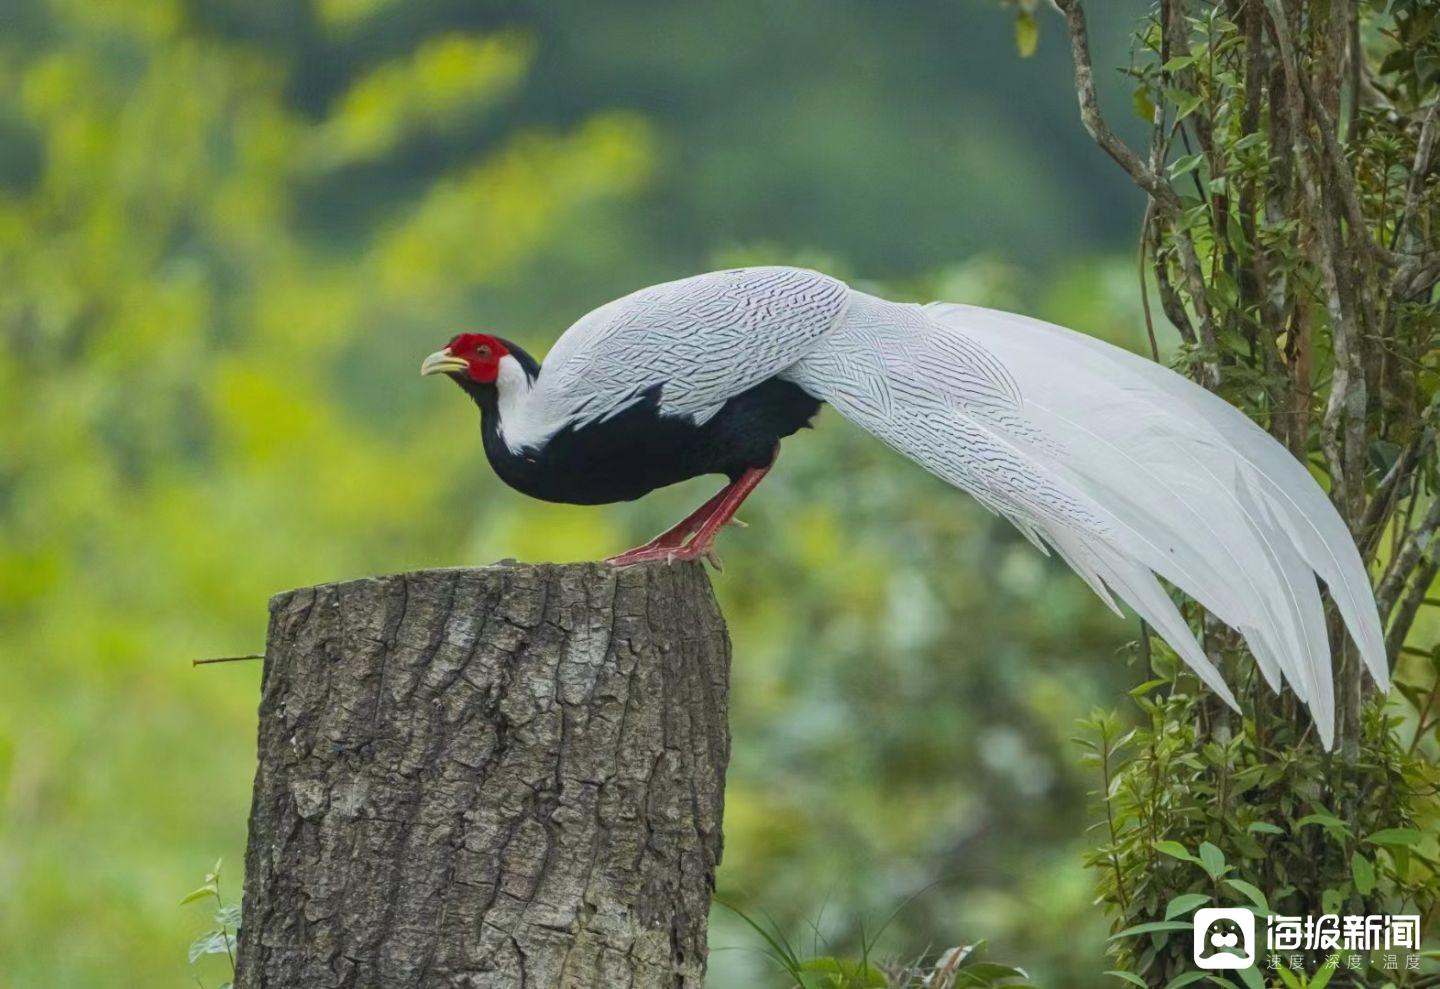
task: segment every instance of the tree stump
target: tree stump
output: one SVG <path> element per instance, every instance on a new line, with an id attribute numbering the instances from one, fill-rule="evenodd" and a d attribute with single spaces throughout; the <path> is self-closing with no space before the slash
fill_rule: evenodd
<path id="1" fill-rule="evenodd" d="M 702 987 L 705 969 L 707 916 L 722 845 L 723 788 L 729 748 L 727 717 L 729 645 L 726 629 L 702 566 L 508 565 L 432 570 L 305 588 L 278 595 L 271 601 L 236 981 L 237 989 L 339 987 L 500 987 L 504 989 Z"/>

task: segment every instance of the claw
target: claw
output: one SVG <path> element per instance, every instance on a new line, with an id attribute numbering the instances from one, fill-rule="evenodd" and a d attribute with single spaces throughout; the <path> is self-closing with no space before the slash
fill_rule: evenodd
<path id="1" fill-rule="evenodd" d="M 723 572 L 724 568 L 722 563 L 717 553 L 713 547 L 705 550 L 703 555 L 705 560 L 718 572 Z"/>
<path id="2" fill-rule="evenodd" d="M 622 569 L 647 563 L 656 562 L 668 565 L 680 560 L 692 558 L 686 555 L 683 547 L 674 548 L 646 546 L 609 558 L 605 562 L 615 567 Z"/>
<path id="3" fill-rule="evenodd" d="M 727 524 L 733 525 L 739 528 L 744 529 L 749 527 L 748 523 L 743 521 L 737 517 L 732 517 Z"/>

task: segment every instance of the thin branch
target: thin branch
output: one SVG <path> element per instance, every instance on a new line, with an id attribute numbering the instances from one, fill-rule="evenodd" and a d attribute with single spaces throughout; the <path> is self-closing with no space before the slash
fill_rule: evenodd
<path id="1" fill-rule="evenodd" d="M 1170 222 L 1185 279 L 1198 322 L 1199 343 L 1206 353 L 1202 366 L 1202 384 L 1212 388 L 1219 382 L 1220 374 L 1216 358 L 1216 336 L 1212 314 L 1206 300 L 1203 274 L 1193 240 L 1183 224 L 1183 212 L 1181 200 L 1157 167 L 1147 166 L 1136 153 L 1116 135 L 1106 122 L 1100 109 L 1096 91 L 1085 16 L 1080 0 L 1054 0 L 1065 17 L 1071 43 L 1076 85 L 1082 123 L 1100 147 L 1118 163 L 1141 189 L 1148 193 L 1162 215 Z M 1172 308 L 1166 305 L 1167 316 Z"/>
<path id="2" fill-rule="evenodd" d="M 1307 302 L 1294 306 L 1292 315 L 1286 324 L 1289 328 L 1286 348 L 1289 377 L 1289 405 L 1294 414 L 1288 429 L 1289 447 L 1298 460 L 1306 458 L 1313 399 L 1311 392 L 1312 382 L 1312 341 L 1311 308 Z"/>
<path id="3" fill-rule="evenodd" d="M 1362 559 L 1370 559 L 1393 512 L 1401 497 L 1399 493 L 1405 480 L 1410 479 L 1416 466 L 1433 445 L 1433 433 L 1426 427 L 1440 411 L 1440 393 L 1437 393 L 1417 422 L 1418 432 L 1402 449 L 1393 464 L 1379 483 L 1359 526 Z"/>
<path id="4" fill-rule="evenodd" d="M 1440 260 L 1428 258 L 1423 232 L 1415 229 L 1425 190 L 1440 119 L 1440 100 L 1431 103 L 1424 116 L 1399 218 L 1392 239 L 1392 248 L 1399 247 L 1398 256 L 1407 259 L 1394 274 L 1389 287 L 1391 300 L 1409 300 L 1429 293 L 1440 278 Z"/>
<path id="5" fill-rule="evenodd" d="M 1359 525 L 1361 535 L 1360 544 L 1362 558 L 1367 559 L 1372 555 L 1383 531 L 1399 500 L 1399 493 L 1402 481 L 1410 476 L 1412 468 L 1419 461 L 1423 445 L 1429 445 L 1423 436 L 1417 441 L 1413 441 L 1405 447 L 1380 482 Z"/>
<path id="6" fill-rule="evenodd" d="M 1156 249 L 1153 269 L 1155 274 L 1162 307 L 1166 315 L 1185 343 L 1193 347 L 1197 344 L 1197 338 L 1190 317 L 1178 292 L 1171 281 L 1167 263 Z"/>
<path id="7" fill-rule="evenodd" d="M 1361 42 L 1359 22 L 1360 20 L 1358 4 L 1352 4 L 1350 8 L 1346 33 L 1348 49 L 1348 78 L 1351 96 L 1349 111 L 1345 135 L 1347 140 L 1354 138 L 1358 124 L 1361 101 L 1361 85 L 1364 56 Z"/>
<path id="8" fill-rule="evenodd" d="M 1422 198 L 1436 137 L 1437 122 L 1440 118 L 1440 100 L 1431 103 L 1422 123 L 1415 156 L 1406 191 L 1405 203 L 1395 231 L 1396 238 L 1406 235 L 1408 244 L 1411 240 L 1418 239 L 1411 229 Z M 1405 253 L 1418 253 L 1413 247 L 1407 247 Z"/>
<path id="9" fill-rule="evenodd" d="M 1287 73 L 1287 82 L 1299 81 L 1301 93 L 1315 119 L 1321 140 L 1316 154 L 1332 178 L 1330 185 L 1338 194 L 1339 203 L 1355 238 L 1368 256 L 1387 266 L 1393 266 L 1398 260 L 1372 235 L 1359 201 L 1356 181 L 1345 154 L 1339 143 L 1338 127 L 1331 109 L 1339 103 L 1340 56 L 1347 47 L 1350 15 L 1344 4 L 1337 1 L 1332 7 L 1329 41 L 1332 59 L 1316 59 L 1324 72 L 1325 92 L 1318 93 L 1307 74 L 1289 71 L 1295 63 L 1289 35 L 1288 21 L 1284 15 L 1281 0 L 1265 0 Z M 1295 123 L 1303 128 L 1303 117 Z M 1351 59 L 1359 58 L 1358 53 L 1351 53 Z"/>
<path id="10" fill-rule="evenodd" d="M 1159 173 L 1149 168 L 1132 149 L 1117 136 L 1105 121 L 1100 109 L 1096 91 L 1085 16 L 1079 0 L 1054 0 L 1065 17 L 1070 38 L 1075 72 L 1075 80 L 1082 122 L 1099 146 L 1127 172 L 1135 183 L 1156 199 L 1168 213 L 1179 213 L 1181 206 L 1179 197 Z"/>
<path id="11" fill-rule="evenodd" d="M 1341 205 L 1356 240 L 1370 257 L 1387 266 L 1394 266 L 1400 260 L 1373 236 L 1359 203 L 1354 175 L 1335 134 L 1335 125 L 1325 105 L 1315 92 L 1308 79 L 1302 73 L 1299 77 L 1303 94 L 1316 119 L 1321 138 L 1319 158 L 1331 174 L 1333 185 L 1338 192 Z"/>
<path id="12" fill-rule="evenodd" d="M 1423 297 L 1431 290 L 1440 278 L 1440 258 L 1425 260 L 1418 258 L 1408 263 L 1398 272 L 1392 283 L 1392 298 L 1399 300 L 1408 300 Z"/>
<path id="13" fill-rule="evenodd" d="M 264 659 L 264 654 L 247 654 L 235 656 L 192 660 L 192 667 L 196 666 L 214 664 L 258 660 Z"/>
<path id="14" fill-rule="evenodd" d="M 1386 638 L 1386 651 L 1392 666 L 1399 653 L 1431 586 L 1440 572 L 1440 559 L 1432 557 L 1424 562 L 1392 619 Z"/>
<path id="15" fill-rule="evenodd" d="M 1321 275 L 1332 323 L 1334 367 L 1331 389 L 1322 420 L 1321 443 L 1332 479 L 1332 496 L 1351 525 L 1359 519 L 1358 503 L 1363 466 L 1366 387 L 1359 365 L 1358 336 L 1352 315 L 1346 303 L 1336 259 L 1342 255 L 1335 223 L 1325 208 L 1319 182 L 1311 167 L 1304 108 L 1306 83 L 1302 83 L 1290 34 L 1289 24 L 1279 0 L 1266 0 L 1270 24 L 1286 79 L 1285 110 L 1291 127 L 1292 151 L 1312 226 L 1318 234 L 1319 245 L 1312 243 L 1312 250 Z M 1311 101 L 1318 110 L 1318 101 Z"/>
<path id="16" fill-rule="evenodd" d="M 1191 299 L 1198 321 L 1197 333 L 1201 347 L 1205 354 L 1202 364 L 1204 379 L 1200 383 L 1213 390 L 1220 382 L 1217 339 L 1213 316 L 1206 297 L 1206 288 L 1203 272 L 1189 231 L 1183 228 L 1181 217 L 1177 215 L 1172 220 L 1172 228 Z"/>
<path id="17" fill-rule="evenodd" d="M 1138 267 L 1139 285 L 1144 319 L 1152 360 L 1158 363 L 1160 359 L 1158 345 L 1150 303 L 1146 273 L 1146 263 L 1148 254 L 1150 229 L 1153 201 L 1147 197 L 1145 210 L 1142 218 L 1138 254 Z"/>
<path id="18" fill-rule="evenodd" d="M 1392 611 L 1403 588 L 1421 560 L 1433 547 L 1440 524 L 1440 498 L 1436 498 L 1431 504 L 1420 524 L 1406 540 L 1388 568 L 1376 592 L 1376 600 L 1382 620 Z"/>

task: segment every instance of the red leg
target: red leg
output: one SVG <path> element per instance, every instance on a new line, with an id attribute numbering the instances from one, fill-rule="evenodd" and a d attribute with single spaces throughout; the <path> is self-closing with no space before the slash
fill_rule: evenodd
<path id="1" fill-rule="evenodd" d="M 608 559 L 607 562 L 618 565 L 625 565 L 630 562 L 642 562 L 629 559 L 636 554 L 644 554 L 642 559 L 650 559 L 652 551 L 678 548 L 699 528 L 721 502 L 726 494 L 733 485 L 727 485 L 718 492 L 683 520 L 655 537 L 645 544 Z"/>
<path id="2" fill-rule="evenodd" d="M 728 488 L 721 503 L 701 527 L 691 541 L 677 551 L 674 558 L 680 560 L 707 559 L 717 570 L 722 568 L 714 549 L 714 543 L 721 529 L 732 520 L 741 505 L 768 473 L 773 465 L 773 459 L 771 464 L 764 467 L 747 469 L 735 483 Z"/>
<path id="3" fill-rule="evenodd" d="M 773 466 L 773 458 L 771 464 L 764 467 L 747 469 L 742 475 L 684 521 L 646 546 L 635 549 L 610 560 L 615 565 L 626 566 L 644 562 L 707 559 L 719 569 L 719 561 L 714 551 L 715 540 L 720 530 L 733 519 L 740 506 Z M 682 545 L 655 545 L 681 528 L 691 526 L 707 507 L 710 511 L 688 544 Z"/>

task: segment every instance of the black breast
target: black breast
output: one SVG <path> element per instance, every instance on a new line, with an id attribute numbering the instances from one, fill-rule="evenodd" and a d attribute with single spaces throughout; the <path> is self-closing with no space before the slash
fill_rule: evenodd
<path id="1" fill-rule="evenodd" d="M 659 415 L 660 386 L 648 391 L 640 401 L 611 418 L 560 431 L 538 451 L 518 455 L 508 449 L 499 432 L 494 408 L 483 408 L 485 451 L 498 476 L 517 490 L 542 500 L 578 504 L 596 504 L 635 500 L 655 489 L 706 474 L 724 474 L 733 480 L 749 468 L 768 465 L 780 440 L 808 425 L 822 403 L 795 384 L 772 378 L 730 399 L 716 415 L 699 426 L 686 418 Z"/>

